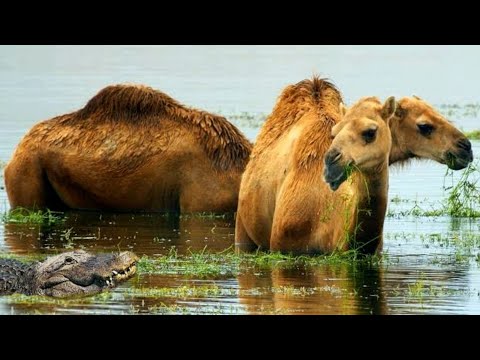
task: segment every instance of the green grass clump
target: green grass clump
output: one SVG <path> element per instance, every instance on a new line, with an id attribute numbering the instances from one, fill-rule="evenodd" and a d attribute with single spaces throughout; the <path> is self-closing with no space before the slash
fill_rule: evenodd
<path id="1" fill-rule="evenodd" d="M 475 163 L 470 163 L 467 168 L 461 171 L 461 175 L 458 181 L 454 180 L 453 176 L 454 174 L 453 170 L 447 169 L 445 176 L 445 181 L 451 176 L 451 186 L 446 186 L 444 181 L 444 189 L 446 196 L 444 200 L 440 203 L 440 207 L 436 208 L 430 205 L 430 209 L 424 208 L 421 203 L 415 200 L 412 208 L 400 211 L 389 210 L 386 217 L 402 217 L 406 216 L 423 217 L 434 217 L 445 216 L 458 217 L 475 218 L 480 217 L 480 187 L 478 183 L 480 179 L 480 166 L 478 161 Z M 401 201 L 399 197 L 395 197 L 390 201 L 396 205 Z"/>
<path id="2" fill-rule="evenodd" d="M 480 140 L 480 130 L 473 130 L 475 131 L 464 132 L 467 138 L 473 140 Z"/>
<path id="3" fill-rule="evenodd" d="M 216 297 L 224 295 L 228 295 L 232 296 L 237 294 L 236 289 L 221 289 L 218 285 L 214 284 L 213 285 L 191 286 L 186 285 L 177 287 L 146 288 L 130 288 L 125 290 L 125 295 L 134 297 L 151 298 L 175 298 L 180 299 L 195 298 Z"/>
<path id="4" fill-rule="evenodd" d="M 479 177 L 480 173 L 478 167 L 478 163 L 476 164 L 471 163 L 463 172 L 458 182 L 454 185 L 444 188 L 448 191 L 448 195 L 444 203 L 444 212 L 448 215 L 456 217 L 480 217 L 480 189 L 478 185 Z M 446 176 L 453 171 L 448 170 Z"/>
<path id="5" fill-rule="evenodd" d="M 10 259 L 17 260 L 24 263 L 27 263 L 35 261 L 44 260 L 46 256 L 45 254 L 37 254 L 21 255 L 17 254 L 0 252 L 0 259 Z"/>
<path id="6" fill-rule="evenodd" d="M 211 278 L 219 277 L 223 278 L 236 276 L 241 272 L 251 269 L 262 269 L 308 267 L 330 264 L 349 264 L 361 262 L 377 264 L 382 260 L 378 255 L 364 256 L 353 250 L 342 252 L 337 252 L 327 255 L 303 256 L 297 256 L 289 254 L 283 254 L 276 252 L 267 252 L 245 253 L 237 254 L 230 248 L 220 253 L 210 253 L 203 251 L 199 253 L 192 253 L 185 255 L 180 255 L 172 248 L 169 254 L 153 258 L 145 256 L 141 258 L 137 266 L 140 274 L 144 273 L 168 275 L 183 275 L 188 277 Z"/>
<path id="7" fill-rule="evenodd" d="M 46 211 L 40 210 L 31 210 L 24 208 L 17 208 L 8 212 L 7 212 L 2 215 L 2 221 L 5 223 L 30 224 L 38 224 L 50 226 L 60 223 L 64 222 L 65 219 L 60 215 L 64 214 L 60 212 L 55 212 L 48 209 Z"/>

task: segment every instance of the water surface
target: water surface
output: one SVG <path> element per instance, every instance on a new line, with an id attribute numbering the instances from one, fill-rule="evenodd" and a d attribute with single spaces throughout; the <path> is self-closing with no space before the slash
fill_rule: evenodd
<path id="1" fill-rule="evenodd" d="M 255 139 L 263 116 L 270 112 L 282 88 L 317 73 L 330 78 L 341 90 L 348 104 L 365 95 L 376 95 L 382 98 L 416 94 L 442 109 L 459 127 L 468 130 L 480 128 L 477 115 L 480 53 L 478 46 L 97 46 L 1 46 L 0 51 L 0 163 L 8 161 L 18 141 L 32 125 L 39 121 L 80 108 L 105 85 L 123 82 L 143 83 L 166 92 L 183 103 L 210 111 L 231 115 L 246 113 L 253 114 L 253 120 L 246 122 L 240 117 L 230 117 L 251 140 Z M 90 299 L 60 302 L 30 303 L 22 298 L 0 297 L 0 313 L 60 313 L 69 314 L 106 313 L 127 313 L 352 314 L 480 314 L 480 274 L 479 269 L 480 225 L 478 220 L 397 215 L 417 204 L 426 209 L 439 206 L 444 197 L 445 167 L 425 160 L 391 172 L 390 187 L 390 215 L 385 222 L 385 261 L 379 264 L 345 263 L 310 266 L 281 266 L 258 268 L 240 265 L 236 272 L 207 277 L 181 274 L 139 274 L 111 292 Z M 231 247 L 234 239 L 234 217 L 166 217 L 159 214 L 122 214 L 87 212 L 69 212 L 64 224 L 48 228 L 35 225 L 0 224 L 0 252 L 23 255 L 50 254 L 81 247 L 92 252 L 128 250 L 154 258 L 171 253 L 173 247 L 180 256 L 204 251 L 221 252 Z M 9 210 L 1 176 L 0 211 Z M 476 141 L 473 150 L 477 161 L 480 153 L 480 142 Z"/>

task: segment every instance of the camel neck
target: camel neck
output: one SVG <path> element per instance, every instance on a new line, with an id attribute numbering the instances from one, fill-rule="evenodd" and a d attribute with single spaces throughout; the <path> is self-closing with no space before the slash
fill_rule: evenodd
<path id="1" fill-rule="evenodd" d="M 386 210 L 388 195 L 388 166 L 385 164 L 381 170 L 375 173 L 365 174 L 357 174 L 354 180 L 354 189 L 356 196 L 355 212 L 353 215 L 353 229 L 352 227 L 353 241 L 352 248 L 356 248 L 363 253 L 375 253 L 376 250 L 380 250 L 383 242 L 383 226 Z"/>
<path id="2" fill-rule="evenodd" d="M 405 161 L 409 159 L 414 156 L 404 147 L 404 141 L 401 137 L 401 132 L 399 128 L 400 126 L 400 117 L 394 116 L 390 121 L 390 126 L 392 141 L 392 145 L 389 158 L 389 165 L 399 162 Z"/>

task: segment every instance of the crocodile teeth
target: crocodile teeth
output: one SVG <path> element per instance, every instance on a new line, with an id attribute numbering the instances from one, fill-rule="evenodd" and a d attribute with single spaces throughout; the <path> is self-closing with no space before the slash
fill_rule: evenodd
<path id="1" fill-rule="evenodd" d="M 115 275 L 118 275 L 118 272 L 114 270 L 111 272 Z"/>
<path id="2" fill-rule="evenodd" d="M 107 278 L 106 283 L 108 287 L 110 284 L 110 282 Z"/>

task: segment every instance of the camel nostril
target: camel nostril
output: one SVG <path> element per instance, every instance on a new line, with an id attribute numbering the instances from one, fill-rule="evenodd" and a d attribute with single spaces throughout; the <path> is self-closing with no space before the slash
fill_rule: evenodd
<path id="1" fill-rule="evenodd" d="M 471 143 L 468 139 L 464 138 L 463 138 L 458 141 L 457 146 L 461 149 L 465 150 L 466 151 L 470 151 L 471 149 Z"/>
<path id="2" fill-rule="evenodd" d="M 332 164 L 338 161 L 339 161 L 342 156 L 342 154 L 337 150 L 333 149 L 326 155 L 325 159 L 325 163 L 328 164 Z"/>

